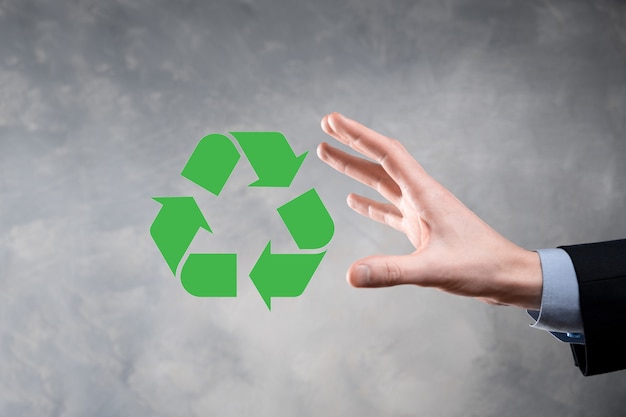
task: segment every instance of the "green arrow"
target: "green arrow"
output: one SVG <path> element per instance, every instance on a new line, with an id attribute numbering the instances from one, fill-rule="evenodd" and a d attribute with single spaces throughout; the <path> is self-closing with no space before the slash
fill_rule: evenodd
<path id="1" fill-rule="evenodd" d="M 284 137 L 280 132 L 231 132 L 240 145 L 258 177 L 258 180 L 250 184 L 250 186 L 261 187 L 289 187 L 306 156 L 308 151 L 297 157 Z"/>
<path id="2" fill-rule="evenodd" d="M 317 249 L 326 245 L 331 239 L 334 233 L 334 223 L 315 189 L 310 189 L 277 209 L 278 212 L 291 235 L 300 249 Z"/>
<path id="3" fill-rule="evenodd" d="M 150 228 L 150 233 L 154 241 L 162 255 L 165 259 L 173 274 L 176 275 L 176 270 L 178 265 L 200 227 L 212 232 L 193 197 L 158 197 L 153 199 L 162 204 L 161 208 Z"/>
<path id="4" fill-rule="evenodd" d="M 271 242 L 270 240 L 250 273 L 250 278 L 268 307 L 271 311 L 271 297 L 296 297 L 302 294 L 326 252 L 315 254 L 275 254 L 271 253 Z"/>
<path id="5" fill-rule="evenodd" d="M 237 281 L 236 254 L 190 254 L 184 264 L 181 271 L 181 283 L 188 293 L 198 297 L 236 297 L 237 293 Z"/>
<path id="6" fill-rule="evenodd" d="M 200 140 L 181 173 L 181 175 L 215 195 L 219 195 L 235 167 L 240 157 L 238 150 L 229 138 L 220 134 L 211 134 Z"/>

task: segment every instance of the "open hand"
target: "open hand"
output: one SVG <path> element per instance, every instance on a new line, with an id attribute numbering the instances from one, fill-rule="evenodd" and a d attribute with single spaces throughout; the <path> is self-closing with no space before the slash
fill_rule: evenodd
<path id="1" fill-rule="evenodd" d="M 348 282 L 355 287 L 383 287 L 401 284 L 413 284 L 426 287 L 433 287 L 455 294 L 474 297 L 491 304 L 513 305 L 538 310 L 541 302 L 542 278 L 538 254 L 524 249 L 504 238 L 465 206 L 449 191 L 427 174 L 418 162 L 410 155 L 399 141 L 388 138 L 336 112 L 323 117 L 321 124 L 324 132 L 368 158 L 356 157 L 325 143 L 318 145 L 318 156 L 333 168 L 378 191 L 388 201 L 384 203 L 351 193 L 347 200 L 349 206 L 358 213 L 392 227 L 405 234 L 416 250 L 412 254 L 393 256 L 374 255 L 360 260 L 350 266 L 347 276 Z"/>

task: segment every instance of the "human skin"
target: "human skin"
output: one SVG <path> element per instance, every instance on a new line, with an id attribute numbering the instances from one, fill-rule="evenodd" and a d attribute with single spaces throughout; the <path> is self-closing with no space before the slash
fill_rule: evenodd
<path id="1" fill-rule="evenodd" d="M 538 254 L 520 247 L 502 236 L 470 210 L 449 191 L 426 173 L 422 167 L 407 151 L 399 141 L 386 137 L 338 113 L 332 113 L 323 117 L 321 125 L 324 132 L 367 158 L 354 156 L 326 143 L 321 143 L 317 150 L 318 157 L 333 168 L 378 191 L 388 202 L 379 202 L 354 193 L 348 194 L 347 203 L 357 213 L 392 227 L 405 234 L 416 250 L 408 255 L 375 255 L 358 260 L 351 265 L 347 273 L 347 280 L 353 287 L 384 287 L 405 284 L 436 288 L 454 294 L 473 297 L 490 304 L 517 306 L 526 309 L 540 310 L 542 286 L 542 273 Z"/>

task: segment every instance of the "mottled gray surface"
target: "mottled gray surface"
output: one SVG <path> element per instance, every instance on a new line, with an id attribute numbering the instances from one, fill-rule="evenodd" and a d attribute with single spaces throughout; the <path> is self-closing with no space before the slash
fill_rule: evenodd
<path id="1" fill-rule="evenodd" d="M 223 198 L 210 198 L 178 174 L 198 140 L 205 134 L 238 130 L 278 130 L 287 135 L 296 152 L 312 151 L 325 138 L 318 125 L 323 113 L 338 110 L 402 141 L 424 166 L 494 227 L 519 244 L 531 248 L 625 237 L 626 225 L 626 7 L 618 1 L 538 1 L 471 0 L 306 2 L 284 1 L 0 0 L 0 416 L 414 416 L 619 416 L 626 405 L 626 372 L 583 379 L 572 363 L 569 348 L 540 331 L 529 329 L 526 313 L 413 287 L 372 290 L 352 290 L 343 279 L 350 262 L 372 253 L 406 253 L 411 247 L 402 235 L 355 215 L 343 204 L 347 192 L 364 189 L 325 166 L 310 153 L 292 189 L 260 193 L 244 186 L 256 178 L 248 165 L 239 164 Z M 246 274 L 269 237 L 284 251 L 294 250 L 273 208 L 311 186 L 316 187 L 336 221 L 336 233 L 323 262 L 302 298 L 276 299 L 270 314 Z M 238 299 L 197 299 L 189 296 L 169 272 L 147 231 L 160 206 L 150 198 L 159 195 L 196 195 L 216 235 L 199 234 L 192 247 L 199 251 L 236 250 L 241 256 Z"/>

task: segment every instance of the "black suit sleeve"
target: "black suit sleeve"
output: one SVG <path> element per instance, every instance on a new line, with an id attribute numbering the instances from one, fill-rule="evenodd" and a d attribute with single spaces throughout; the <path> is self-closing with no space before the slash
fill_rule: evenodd
<path id="1" fill-rule="evenodd" d="M 585 376 L 626 369 L 626 311 L 626 240 L 614 241 L 562 247 L 572 259 L 579 285 L 580 306 L 586 343 L 585 345 L 571 345 L 576 364 Z"/>

